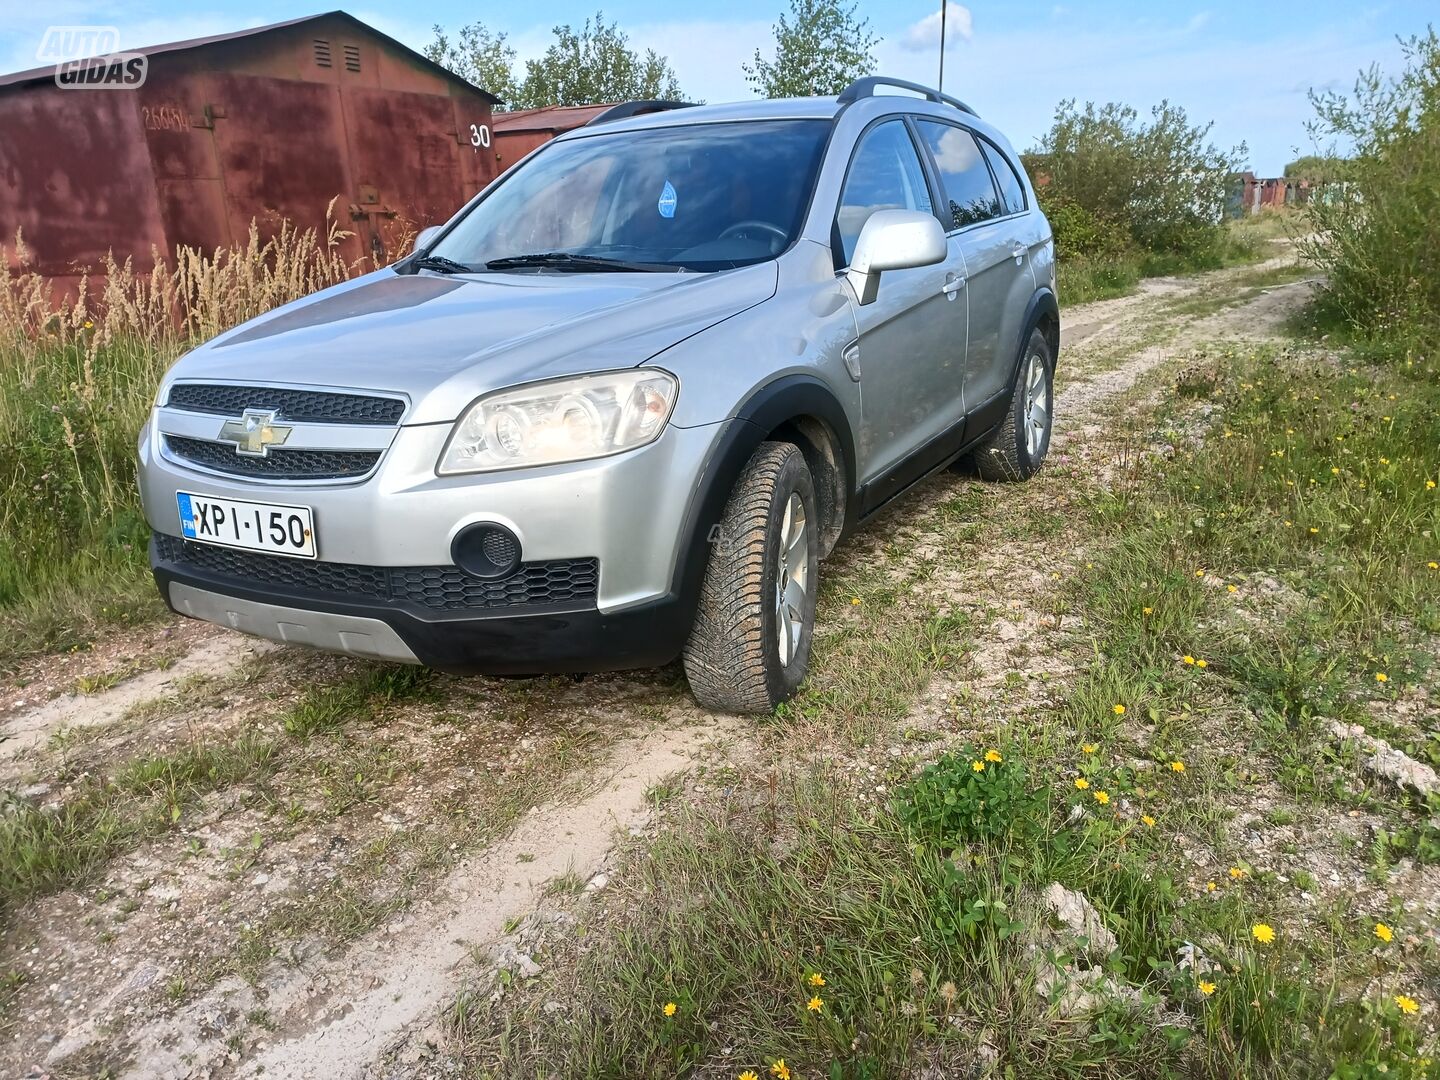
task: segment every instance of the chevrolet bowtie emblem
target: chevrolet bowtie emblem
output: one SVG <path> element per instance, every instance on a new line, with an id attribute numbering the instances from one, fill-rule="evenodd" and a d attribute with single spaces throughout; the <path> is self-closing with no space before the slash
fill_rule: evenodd
<path id="1" fill-rule="evenodd" d="M 267 458 L 270 446 L 284 445 L 293 429 L 289 426 L 275 424 L 276 412 L 272 410 L 245 409 L 240 419 L 228 420 L 221 429 L 218 436 L 219 441 L 234 442 L 237 455 Z"/>

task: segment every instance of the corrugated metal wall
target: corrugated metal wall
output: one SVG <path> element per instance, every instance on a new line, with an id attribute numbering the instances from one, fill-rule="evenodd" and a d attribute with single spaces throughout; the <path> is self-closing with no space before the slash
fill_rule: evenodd
<path id="1" fill-rule="evenodd" d="M 347 16 L 324 16 L 240 36 L 152 53 L 146 84 L 134 90 L 63 90 L 46 80 L 0 87 L 0 242 L 9 247 L 19 226 L 42 274 L 72 282 L 79 267 L 97 267 L 106 250 L 148 268 L 153 247 L 168 256 L 181 243 L 209 250 L 244 240 L 253 218 L 267 234 L 287 218 L 302 227 L 324 228 L 326 206 L 335 198 L 339 223 L 355 234 L 343 246 L 347 258 L 394 259 L 405 235 L 446 218 L 498 172 L 488 136 L 491 99 Z"/>

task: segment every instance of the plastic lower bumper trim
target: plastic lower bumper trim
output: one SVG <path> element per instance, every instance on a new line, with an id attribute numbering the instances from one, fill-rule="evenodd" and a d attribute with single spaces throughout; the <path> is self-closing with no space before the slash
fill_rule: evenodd
<path id="1" fill-rule="evenodd" d="M 525 675 L 622 670 L 663 666 L 677 658 L 689 633 L 692 610 L 674 596 L 608 614 L 591 607 L 520 612 L 508 610 L 465 619 L 450 611 L 447 618 L 430 621 L 373 599 L 302 596 L 260 591 L 231 580 L 200 575 L 156 559 L 152 546 L 152 568 L 161 597 L 177 614 L 190 615 L 172 594 L 172 585 L 280 609 L 379 622 L 389 627 L 419 663 L 456 675 Z M 226 606 L 210 602 L 201 618 L 231 626 L 229 618 L 210 618 L 208 611 Z M 327 640 L 320 647 L 338 648 Z M 340 644 L 339 651 L 354 652 Z"/>

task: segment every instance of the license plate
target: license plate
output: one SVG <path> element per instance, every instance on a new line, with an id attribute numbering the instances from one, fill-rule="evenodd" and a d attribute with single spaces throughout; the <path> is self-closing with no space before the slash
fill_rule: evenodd
<path id="1" fill-rule="evenodd" d="M 307 507 L 250 502 L 177 492 L 177 501 L 182 532 L 187 539 L 219 545 L 312 559 L 317 557 L 311 509 Z"/>

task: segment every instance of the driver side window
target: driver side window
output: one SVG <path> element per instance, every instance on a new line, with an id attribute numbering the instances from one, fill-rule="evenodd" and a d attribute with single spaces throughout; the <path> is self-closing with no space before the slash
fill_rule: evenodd
<path id="1" fill-rule="evenodd" d="M 932 203 L 924 173 L 913 142 L 903 120 L 897 118 L 877 125 L 865 134 L 852 159 L 836 215 L 835 233 L 842 255 L 842 265 L 849 265 L 862 227 L 873 212 L 885 209 L 908 209 L 932 213 Z"/>

